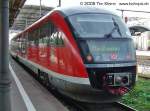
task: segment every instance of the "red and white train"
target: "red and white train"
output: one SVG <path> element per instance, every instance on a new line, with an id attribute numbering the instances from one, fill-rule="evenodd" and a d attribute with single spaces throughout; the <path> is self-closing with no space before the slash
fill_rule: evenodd
<path id="1" fill-rule="evenodd" d="M 136 71 L 136 60 L 134 47 L 129 30 L 122 21 L 120 17 L 109 11 L 97 8 L 91 7 L 74 7 L 70 8 L 57 8 L 53 10 L 45 16 L 27 28 L 16 36 L 11 40 L 11 55 L 29 68 L 35 73 L 37 77 L 41 78 L 45 83 L 49 83 L 56 87 L 60 92 L 72 98 L 80 101 L 97 102 L 110 102 L 118 100 L 123 94 L 127 92 L 133 87 L 135 83 Z"/>

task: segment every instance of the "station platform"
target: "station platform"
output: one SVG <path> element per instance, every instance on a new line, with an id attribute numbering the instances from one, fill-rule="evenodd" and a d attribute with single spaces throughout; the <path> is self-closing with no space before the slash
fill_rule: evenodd
<path id="1" fill-rule="evenodd" d="M 37 81 L 30 75 L 15 61 L 10 57 L 10 63 L 9 67 L 11 72 L 12 85 L 11 90 L 11 95 L 12 111 L 68 111 L 68 109 L 59 101 L 45 88 Z"/>
<path id="2" fill-rule="evenodd" d="M 137 58 L 138 70 L 137 69 L 138 73 L 138 76 L 146 78 L 150 78 L 150 51 L 138 51 L 137 49 L 136 54 Z"/>
<path id="3" fill-rule="evenodd" d="M 136 55 L 141 56 L 139 55 L 144 56 L 150 56 L 150 51 L 141 51 L 137 50 L 136 53 Z"/>

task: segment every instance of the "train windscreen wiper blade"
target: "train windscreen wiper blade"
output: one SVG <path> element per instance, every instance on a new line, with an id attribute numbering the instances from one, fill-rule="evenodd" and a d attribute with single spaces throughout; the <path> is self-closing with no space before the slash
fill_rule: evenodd
<path id="1" fill-rule="evenodd" d="M 114 26 L 112 30 L 107 34 L 106 34 L 103 36 L 107 38 L 112 37 L 112 35 L 115 31 L 116 29 L 121 37 L 122 35 L 120 31 L 119 27 L 115 20 L 112 18 Z"/>
<path id="2" fill-rule="evenodd" d="M 110 33 L 104 35 L 105 39 L 106 38 L 112 37 L 112 33 L 118 28 L 114 27 L 111 31 Z"/>

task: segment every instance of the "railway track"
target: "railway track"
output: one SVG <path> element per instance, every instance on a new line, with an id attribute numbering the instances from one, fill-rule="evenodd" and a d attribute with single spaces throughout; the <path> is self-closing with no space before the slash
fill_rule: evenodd
<path id="1" fill-rule="evenodd" d="M 137 110 L 130 107 L 124 104 L 116 102 L 117 103 L 105 103 L 101 104 L 103 103 L 99 104 L 84 103 L 76 102 L 78 103 L 73 103 L 73 104 L 76 109 L 77 110 L 72 110 L 75 111 L 137 111 Z"/>
<path id="2" fill-rule="evenodd" d="M 111 103 L 96 103 L 98 104 L 94 103 L 88 103 L 76 101 L 64 96 L 61 96 L 61 100 L 59 97 L 58 100 L 59 98 L 61 102 L 62 101 L 64 105 L 66 105 L 68 107 L 69 111 L 137 111 L 137 110 L 128 106 L 124 104 L 119 102 Z M 60 93 L 59 96 L 61 95 Z"/>
<path id="3" fill-rule="evenodd" d="M 50 93 L 51 93 L 66 106 L 69 110 L 70 111 L 137 111 L 137 110 L 130 107 L 122 103 L 117 102 L 113 103 L 90 103 L 80 102 L 72 99 L 64 95 L 63 95 L 56 89 L 52 87 L 45 85 L 45 83 L 40 80 L 41 79 L 36 78 L 42 85 L 50 91 Z M 31 70 L 18 61 L 16 62 L 18 63 L 30 74 L 35 78 L 35 76 L 33 75 Z"/>
<path id="4" fill-rule="evenodd" d="M 119 102 L 115 102 L 117 103 L 114 103 L 114 107 L 116 105 L 117 106 L 121 108 L 123 109 L 120 111 L 137 111 L 137 110 L 131 107 Z"/>

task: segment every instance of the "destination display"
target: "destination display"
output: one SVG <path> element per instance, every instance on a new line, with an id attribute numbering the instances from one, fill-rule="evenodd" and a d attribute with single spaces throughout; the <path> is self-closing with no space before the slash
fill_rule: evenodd
<path id="1" fill-rule="evenodd" d="M 117 41 L 99 41 L 93 40 L 89 40 L 86 42 L 88 46 L 89 52 L 92 56 L 94 60 L 94 62 L 100 62 L 115 61 L 128 61 L 135 60 L 135 55 L 133 54 L 134 48 L 130 48 L 132 47 L 131 42 L 132 41 L 119 41 L 121 40 Z"/>

